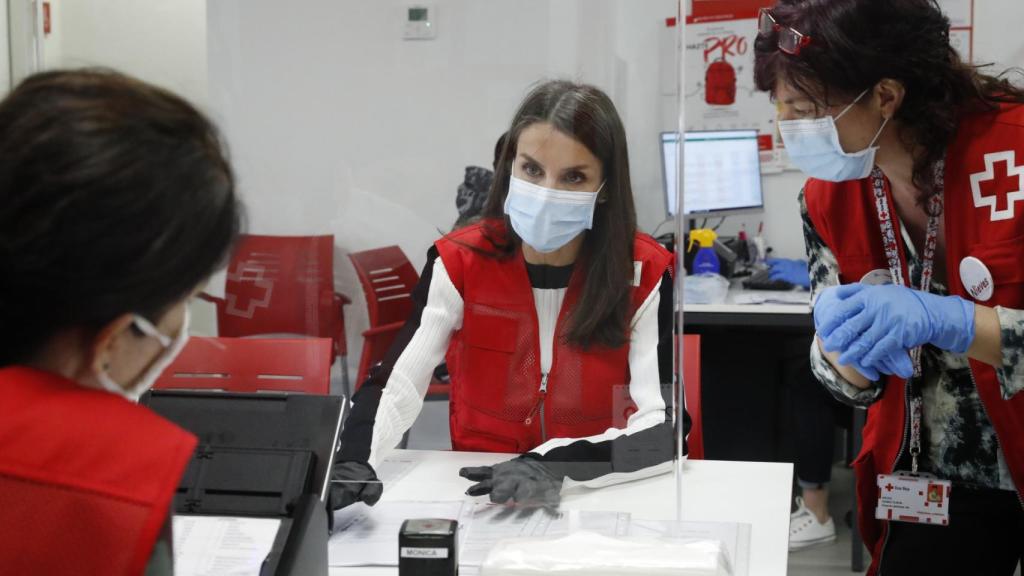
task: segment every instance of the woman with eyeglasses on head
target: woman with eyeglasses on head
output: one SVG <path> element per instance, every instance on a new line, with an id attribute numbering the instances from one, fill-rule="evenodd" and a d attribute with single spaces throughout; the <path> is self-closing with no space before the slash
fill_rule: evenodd
<path id="1" fill-rule="evenodd" d="M 417 418 L 433 368 L 446 357 L 451 378 L 450 430 L 454 450 L 524 454 L 498 466 L 463 470 L 462 475 L 476 483 L 468 492 L 501 503 L 556 505 L 565 479 L 592 487 L 668 471 L 674 447 L 662 387 L 671 383 L 672 313 L 671 253 L 637 230 L 624 128 L 611 100 L 595 86 L 553 80 L 537 86 L 518 108 L 497 163 L 494 183 L 481 220 L 436 242 L 414 294 L 415 310 L 383 363 L 374 370 L 354 398 L 355 405 L 345 427 L 332 487 L 332 505 L 337 508 L 359 501 L 374 504 L 382 491 L 374 470 Z"/>
<path id="2" fill-rule="evenodd" d="M 232 172 L 217 131 L 193 106 L 169 92 L 113 72 L 84 70 L 42 73 L 25 79 L 0 104 L 0 335 L 0 574 L 61 574 L 119 576 L 172 575 L 171 504 L 197 440 L 191 434 L 136 403 L 185 344 L 188 337 L 188 301 L 224 261 L 241 225 Z"/>
<path id="3" fill-rule="evenodd" d="M 963 62 L 949 42 L 949 22 L 933 0 L 784 0 L 761 13 L 754 74 L 759 88 L 770 92 L 779 105 L 779 129 L 792 162 L 810 177 L 800 198 L 810 267 L 817 338 L 811 349 L 812 368 L 819 379 L 839 400 L 868 409 L 863 450 L 855 463 L 861 531 L 872 552 L 871 574 L 1011 574 L 1024 553 L 1024 305 L 1024 139 L 1024 91 L 1002 77 L 992 77 Z"/>

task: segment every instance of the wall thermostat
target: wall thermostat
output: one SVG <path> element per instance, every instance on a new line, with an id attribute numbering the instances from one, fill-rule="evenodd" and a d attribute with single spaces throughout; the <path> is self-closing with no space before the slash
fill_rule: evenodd
<path id="1" fill-rule="evenodd" d="M 436 9 L 434 5 L 430 4 L 412 4 L 405 7 L 404 39 L 409 40 L 430 40 L 436 38 Z"/>

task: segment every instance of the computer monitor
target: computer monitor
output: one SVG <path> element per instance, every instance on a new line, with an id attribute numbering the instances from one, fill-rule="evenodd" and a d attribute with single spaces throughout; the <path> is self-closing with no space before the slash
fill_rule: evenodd
<path id="1" fill-rule="evenodd" d="M 763 211 L 763 195 L 760 170 L 760 157 L 756 130 L 686 131 L 684 142 L 684 206 L 685 214 L 692 217 L 715 217 L 733 214 L 759 212 Z M 678 185 L 679 133 L 665 131 L 661 136 L 663 179 L 667 211 L 672 217 L 678 214 Z"/>

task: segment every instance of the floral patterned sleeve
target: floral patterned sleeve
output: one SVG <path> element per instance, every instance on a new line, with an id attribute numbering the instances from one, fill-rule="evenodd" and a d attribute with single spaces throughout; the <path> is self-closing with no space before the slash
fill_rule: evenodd
<path id="1" fill-rule="evenodd" d="M 808 213 L 803 191 L 800 192 L 799 199 L 811 286 L 812 302 L 816 300 L 818 293 L 825 288 L 839 284 L 839 265 L 833 253 L 814 228 Z M 837 400 L 852 406 L 865 407 L 877 400 L 881 393 L 883 387 L 878 383 L 864 390 L 853 385 L 840 375 L 823 355 L 815 338 L 811 343 L 810 357 L 811 369 L 816 377 Z M 1018 350 L 1024 359 L 1024 344 Z M 1019 373 L 1019 378 L 1024 379 L 1024 368 Z M 1024 342 L 1024 323 L 1022 325 L 1022 345 Z"/>
<path id="2" fill-rule="evenodd" d="M 1024 310 L 1020 310 L 996 307 L 996 312 L 1000 321 L 1003 363 L 996 371 L 1004 399 L 1009 399 L 1024 390 Z"/>

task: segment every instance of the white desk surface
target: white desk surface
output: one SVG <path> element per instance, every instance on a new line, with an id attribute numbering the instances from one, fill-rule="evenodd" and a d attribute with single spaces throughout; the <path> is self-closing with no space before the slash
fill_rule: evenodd
<path id="1" fill-rule="evenodd" d="M 751 524 L 750 576 L 778 576 L 786 574 L 787 567 L 792 465 L 787 463 L 770 463 L 692 460 L 684 463 L 683 518 L 689 521 L 721 521 Z M 488 465 L 509 459 L 509 454 L 500 454 L 404 450 L 397 453 L 419 460 L 418 465 L 391 487 L 386 487 L 381 500 L 421 500 L 430 501 L 472 499 L 464 494 L 471 482 L 458 477 L 458 469 L 464 466 Z M 562 508 L 577 510 L 630 512 L 635 519 L 674 520 L 676 512 L 676 491 L 673 473 L 660 476 L 564 496 Z M 372 576 L 397 574 L 397 568 L 373 567 L 342 568 L 331 567 L 330 576 Z"/>

